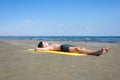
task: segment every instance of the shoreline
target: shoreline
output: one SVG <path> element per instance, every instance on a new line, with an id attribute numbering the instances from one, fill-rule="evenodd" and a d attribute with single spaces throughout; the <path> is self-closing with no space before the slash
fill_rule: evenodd
<path id="1" fill-rule="evenodd" d="M 120 43 L 120 36 L 0 36 L 0 39 L 6 39 L 10 40 L 8 39 L 13 40 L 39 40 L 54 41 L 67 41 L 82 42 L 94 42 L 109 43 Z"/>

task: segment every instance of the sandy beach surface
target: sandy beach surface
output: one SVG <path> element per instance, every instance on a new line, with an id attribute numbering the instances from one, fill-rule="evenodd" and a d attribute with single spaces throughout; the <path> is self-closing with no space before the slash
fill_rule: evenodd
<path id="1" fill-rule="evenodd" d="M 83 42 L 58 41 L 52 42 L 54 41 L 50 41 L 48 42 L 55 43 L 59 43 L 63 44 L 64 43 L 68 43 L 82 47 L 85 47 L 91 49 L 99 49 L 103 47 L 111 47 L 111 49 L 106 55 L 98 56 L 100 57 L 92 56 L 75 56 L 63 55 L 48 53 L 41 53 L 29 51 L 28 49 L 36 47 L 39 41 L 35 40 L 8 40 L 0 39 L 0 80 L 119 80 L 120 78 L 120 44 L 116 43 L 117 44 L 111 43 L 101 43 Z"/>

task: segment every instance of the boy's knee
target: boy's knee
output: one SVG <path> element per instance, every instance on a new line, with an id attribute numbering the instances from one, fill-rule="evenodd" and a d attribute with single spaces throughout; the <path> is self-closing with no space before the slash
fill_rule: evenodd
<path id="1" fill-rule="evenodd" d="M 79 50 L 80 48 L 79 47 L 75 47 L 75 50 Z"/>
<path id="2" fill-rule="evenodd" d="M 76 47 L 76 50 L 85 50 L 87 49 L 83 47 L 79 48 L 81 47 Z"/>

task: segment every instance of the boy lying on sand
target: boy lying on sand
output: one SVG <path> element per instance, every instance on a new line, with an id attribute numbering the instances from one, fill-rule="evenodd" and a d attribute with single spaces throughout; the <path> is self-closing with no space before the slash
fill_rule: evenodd
<path id="1" fill-rule="evenodd" d="M 81 54 L 93 55 L 98 56 L 102 55 L 106 53 L 111 49 L 109 48 L 103 48 L 99 50 L 93 50 L 87 49 L 83 47 L 82 48 L 68 44 L 61 44 L 63 45 L 57 44 L 51 44 L 51 45 L 47 42 L 42 41 L 38 44 L 38 48 L 35 48 L 35 51 L 40 50 L 47 51 L 48 50 L 53 51 L 57 51 L 70 52 L 75 52 L 79 54 L 83 53 Z"/>

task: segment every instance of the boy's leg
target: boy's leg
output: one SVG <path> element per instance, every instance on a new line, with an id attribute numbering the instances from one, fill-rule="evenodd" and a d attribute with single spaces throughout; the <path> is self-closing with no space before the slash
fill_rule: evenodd
<path id="1" fill-rule="evenodd" d="M 70 52 L 74 52 L 87 54 L 93 53 L 97 51 L 98 50 L 90 50 L 83 47 L 82 48 L 78 47 L 70 47 L 69 50 Z"/>
<path id="2" fill-rule="evenodd" d="M 82 54 L 94 55 L 99 56 L 99 55 L 107 53 L 110 49 L 111 48 L 103 48 L 99 50 L 92 50 L 84 48 L 74 47 L 70 47 L 69 50 L 71 52 L 84 53 Z"/>

